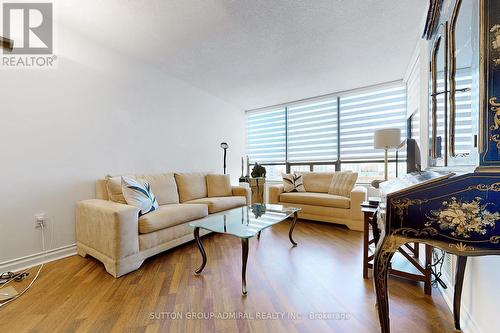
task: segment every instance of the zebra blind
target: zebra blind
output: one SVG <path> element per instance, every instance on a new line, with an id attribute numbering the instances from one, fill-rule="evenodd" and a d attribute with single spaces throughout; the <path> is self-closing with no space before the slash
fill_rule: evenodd
<path id="1" fill-rule="evenodd" d="M 337 161 L 337 133 L 338 129 L 337 118 L 337 97 L 330 97 L 328 98 L 315 99 L 304 102 L 290 105 L 287 109 L 287 119 L 288 133 L 287 140 L 288 147 L 287 154 L 289 162 L 295 162 L 306 161 L 310 162 L 317 161 Z"/>
<path id="2" fill-rule="evenodd" d="M 465 91 L 458 91 L 458 90 L 472 87 L 472 79 L 471 68 L 466 68 L 458 69 L 455 76 L 456 89 L 455 102 L 456 111 L 455 118 L 455 138 L 456 154 L 461 154 L 470 153 L 473 149 L 474 143 L 474 139 L 472 123 L 472 99 L 471 90 Z M 443 112 L 438 112 L 437 125 L 437 135 L 442 137 L 442 157 L 446 153 L 444 150 L 444 140 L 446 139 L 444 123 L 445 121 Z M 444 108 L 445 98 L 445 94 L 441 94 L 436 97 L 438 110 L 442 110 Z M 444 91 L 444 79 L 440 76 L 437 82 L 437 91 Z"/>
<path id="3" fill-rule="evenodd" d="M 441 149 L 440 153 L 437 152 L 442 160 L 447 153 L 445 149 L 446 140 L 445 115 L 444 109 L 447 95 L 442 93 L 436 96 L 436 115 L 437 119 L 436 126 L 436 143 L 438 147 L 440 142 Z M 444 75 L 443 71 L 438 71 L 436 75 L 437 79 L 436 84 L 437 82 L 436 92 L 442 92 L 446 90 L 445 87 Z M 429 122 L 432 126 L 432 106 L 429 109 Z M 432 127 L 429 130 L 429 135 L 432 135 Z M 440 66 L 439 64 L 436 66 Z M 442 161 L 439 163 L 443 163 Z"/>
<path id="4" fill-rule="evenodd" d="M 459 154 L 469 153 L 473 150 L 474 140 L 472 124 L 471 95 L 471 90 L 463 92 L 456 92 L 456 102 L 455 137 L 456 153 Z M 457 70 L 455 79 L 456 81 L 456 89 L 472 88 L 472 76 L 470 67 L 468 68 Z"/>
<path id="5" fill-rule="evenodd" d="M 257 162 L 262 163 L 272 163 L 285 162 L 286 156 L 286 130 L 285 107 L 280 107 L 256 111 L 251 111 L 246 113 L 247 143 L 247 153 L 251 163 Z"/>
<path id="6" fill-rule="evenodd" d="M 397 84 L 381 87 L 381 86 L 360 92 L 345 96 L 341 96 L 340 101 L 340 157 L 342 161 L 379 160 L 384 159 L 384 151 L 373 149 L 374 130 L 386 128 L 400 128 L 402 140 L 406 137 L 406 88 L 403 82 Z M 395 158 L 395 149 L 390 149 L 389 154 L 389 158 Z M 401 150 L 400 155 L 405 155 L 405 151 Z"/>

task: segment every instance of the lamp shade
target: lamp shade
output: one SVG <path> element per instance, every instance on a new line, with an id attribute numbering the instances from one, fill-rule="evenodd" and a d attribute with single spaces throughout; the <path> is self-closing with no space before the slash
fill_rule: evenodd
<path id="1" fill-rule="evenodd" d="M 382 129 L 375 131 L 374 136 L 374 148 L 376 149 L 397 148 L 401 143 L 401 129 L 397 128 L 391 128 L 387 129 Z"/>

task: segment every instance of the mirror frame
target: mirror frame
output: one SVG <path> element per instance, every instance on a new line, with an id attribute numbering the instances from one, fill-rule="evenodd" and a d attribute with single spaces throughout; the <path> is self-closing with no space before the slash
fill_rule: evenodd
<path id="1" fill-rule="evenodd" d="M 437 134 L 437 95 L 447 93 L 447 82 L 448 60 L 448 45 L 447 41 L 448 31 L 448 23 L 446 22 L 440 24 L 436 30 L 438 31 L 434 40 L 431 56 L 431 83 L 432 87 L 431 92 L 431 108 L 432 126 L 431 130 L 432 134 L 431 137 L 432 141 L 431 150 L 431 158 L 436 161 L 437 157 L 437 148 L 436 144 Z M 440 47 L 444 47 L 443 53 L 444 59 L 444 90 L 440 92 L 437 91 L 437 58 Z M 445 97 L 444 112 L 445 139 L 447 134 L 447 103 Z M 445 167 L 447 164 L 447 141 L 443 139 L 445 145 L 444 150 L 445 150 L 444 159 Z"/>
<path id="2" fill-rule="evenodd" d="M 456 157 L 455 137 L 456 129 L 456 79 L 455 80 L 456 72 L 456 51 L 455 34 L 457 19 L 460 11 L 462 0 L 456 0 L 454 8 L 451 16 L 449 30 L 449 36 L 448 40 L 450 56 L 449 63 L 449 86 L 450 84 L 449 93 L 450 116 L 449 127 L 449 153 L 451 157 Z"/>
<path id="3" fill-rule="evenodd" d="M 437 37 L 434 42 L 433 47 L 431 58 L 431 86 L 432 84 L 431 93 L 431 115 L 432 119 L 431 138 L 432 143 L 431 152 L 431 158 L 436 160 L 437 156 L 436 148 L 437 126 L 437 100 L 436 96 L 437 92 L 437 54 L 441 45 L 442 37 L 441 35 L 437 35 Z"/>

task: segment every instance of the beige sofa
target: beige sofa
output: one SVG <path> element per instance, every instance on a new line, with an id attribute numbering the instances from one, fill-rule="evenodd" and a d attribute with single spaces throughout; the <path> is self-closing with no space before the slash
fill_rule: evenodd
<path id="1" fill-rule="evenodd" d="M 126 203 L 121 193 L 120 176 L 97 181 L 96 188 L 96 199 L 81 201 L 76 204 L 76 228 L 77 250 L 82 257 L 89 255 L 99 260 L 105 265 L 106 271 L 116 278 L 139 268 L 146 258 L 189 241 L 193 239 L 193 229 L 187 224 L 191 221 L 221 212 L 225 210 L 250 204 L 250 189 L 236 186 L 229 189 L 231 195 L 216 197 L 208 197 L 206 178 L 206 173 L 166 173 L 155 175 L 135 175 L 135 177 L 146 179 L 150 184 L 160 206 L 159 209 L 139 217 L 139 209 Z"/>
<path id="2" fill-rule="evenodd" d="M 306 192 L 294 192 L 284 193 L 284 185 L 275 185 L 269 187 L 269 203 L 293 205 L 302 209 L 299 213 L 299 217 L 305 219 L 327 222 L 342 224 L 353 230 L 363 231 L 363 216 L 360 205 L 367 197 L 367 189 L 363 187 L 355 187 L 351 192 L 349 197 L 328 194 L 328 192 L 333 175 L 332 173 L 309 172 L 311 173 L 303 173 L 303 182 Z"/>

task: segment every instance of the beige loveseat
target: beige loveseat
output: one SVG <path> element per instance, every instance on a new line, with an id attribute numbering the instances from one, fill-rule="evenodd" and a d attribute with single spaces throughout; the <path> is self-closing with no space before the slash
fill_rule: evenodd
<path id="1" fill-rule="evenodd" d="M 294 192 L 284 193 L 284 185 L 275 185 L 269 187 L 269 203 L 294 205 L 293 206 L 300 207 L 299 217 L 305 219 L 342 224 L 353 230 L 363 231 L 363 217 L 360 205 L 367 197 L 367 189 L 363 187 L 356 187 L 350 192 L 350 197 L 346 197 L 330 194 L 328 192 L 333 177 L 333 173 L 311 172 L 302 174 L 304 188 L 307 192 Z"/>
<path id="2" fill-rule="evenodd" d="M 225 210 L 250 204 L 250 189 L 237 186 L 227 188 L 226 196 L 208 197 L 208 193 L 205 173 L 166 173 L 154 175 L 135 175 L 135 177 L 147 180 L 160 206 L 157 210 L 139 217 L 139 208 L 127 204 L 121 192 L 120 177 L 114 177 L 96 182 L 96 199 L 81 201 L 76 204 L 76 229 L 77 249 L 79 254 L 84 257 L 89 255 L 99 260 L 105 265 L 106 271 L 116 278 L 139 268 L 146 258 L 189 241 L 193 239 L 193 229 L 187 224 L 191 221 L 205 217 L 210 214 L 216 214 Z"/>

